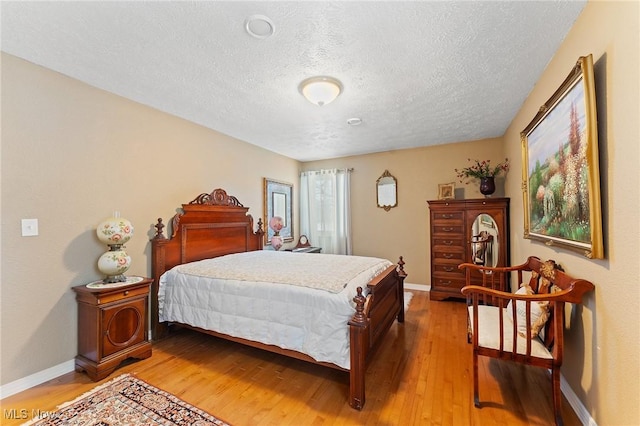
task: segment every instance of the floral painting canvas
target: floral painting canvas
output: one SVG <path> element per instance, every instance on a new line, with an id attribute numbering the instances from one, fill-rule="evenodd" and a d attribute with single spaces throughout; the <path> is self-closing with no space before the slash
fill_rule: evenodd
<path id="1" fill-rule="evenodd" d="M 559 244 L 581 250 L 589 257 L 602 257 L 600 214 L 599 180 L 595 118 L 595 107 L 593 103 L 593 90 L 587 83 L 581 60 L 579 69 L 575 70 L 559 90 L 541 110 L 539 114 L 523 133 L 523 174 L 526 212 L 525 227 L 525 237 L 542 239 L 549 245 Z"/>
<path id="2" fill-rule="evenodd" d="M 552 235 L 585 243 L 590 242 L 588 190 L 588 167 L 586 159 L 585 121 L 584 106 L 584 91 L 582 85 L 577 84 L 549 115 L 529 136 L 529 159 L 528 170 L 529 176 L 531 216 L 530 231 L 547 235 Z"/>

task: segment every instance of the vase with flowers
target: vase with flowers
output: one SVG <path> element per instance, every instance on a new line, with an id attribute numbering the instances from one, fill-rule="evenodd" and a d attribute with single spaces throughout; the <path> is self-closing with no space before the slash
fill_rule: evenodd
<path id="1" fill-rule="evenodd" d="M 506 174 L 509 169 L 509 159 L 505 157 L 505 161 L 493 166 L 489 160 L 485 160 L 481 161 L 477 160 L 471 160 L 469 157 L 468 161 L 472 163 L 470 166 L 460 169 L 454 169 L 461 182 L 472 179 L 478 179 L 480 182 L 480 192 L 486 196 L 490 196 L 496 191 L 495 182 L 495 177 L 503 173 Z"/>
<path id="2" fill-rule="evenodd" d="M 284 222 L 281 216 L 273 216 L 269 221 L 269 227 L 274 231 L 274 235 L 270 239 L 271 244 L 274 250 L 278 250 L 282 247 L 283 243 L 282 237 L 278 234 L 284 226 Z"/>

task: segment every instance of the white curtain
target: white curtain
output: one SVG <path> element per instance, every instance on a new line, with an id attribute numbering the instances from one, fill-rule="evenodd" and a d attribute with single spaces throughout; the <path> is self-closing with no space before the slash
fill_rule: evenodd
<path id="1" fill-rule="evenodd" d="M 300 222 L 301 234 L 306 235 L 313 246 L 321 247 L 323 253 L 352 255 L 350 192 L 350 174 L 353 169 L 333 169 L 331 170 L 309 171 L 301 173 L 300 202 Z"/>

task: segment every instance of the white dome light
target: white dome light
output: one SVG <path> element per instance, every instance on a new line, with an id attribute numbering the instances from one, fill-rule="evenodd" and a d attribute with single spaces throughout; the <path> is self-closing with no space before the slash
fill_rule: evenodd
<path id="1" fill-rule="evenodd" d="M 323 106 L 332 102 L 340 95 L 343 88 L 341 83 L 336 79 L 332 77 L 322 76 L 308 78 L 300 83 L 299 88 L 300 93 L 310 102 L 319 106 Z"/>

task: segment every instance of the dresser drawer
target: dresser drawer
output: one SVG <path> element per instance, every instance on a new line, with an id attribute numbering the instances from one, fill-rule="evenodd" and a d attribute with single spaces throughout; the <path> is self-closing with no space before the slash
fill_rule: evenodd
<path id="1" fill-rule="evenodd" d="M 465 279 L 465 275 L 464 270 L 458 269 L 458 265 L 462 262 L 449 263 L 445 263 L 441 261 L 434 261 L 432 265 L 432 270 L 434 274 L 441 277 Z"/>
<path id="2" fill-rule="evenodd" d="M 433 276 L 432 287 L 434 289 L 448 291 L 454 293 L 460 297 L 463 297 L 460 292 L 460 289 L 465 286 L 465 281 L 460 279 L 444 278 L 435 276 L 434 278 Z"/>
<path id="3" fill-rule="evenodd" d="M 449 220 L 458 221 L 462 224 L 463 216 L 463 211 L 439 211 L 432 214 L 432 219 L 434 223 L 443 220 Z"/>
<path id="4" fill-rule="evenodd" d="M 463 238 L 459 235 L 452 235 L 446 236 L 434 237 L 432 241 L 433 251 L 440 251 L 457 250 L 464 251 Z"/>
<path id="5" fill-rule="evenodd" d="M 112 302 L 121 300 L 127 298 L 132 298 L 138 296 L 145 295 L 149 293 L 149 286 L 137 288 L 131 289 L 124 289 L 120 291 L 112 293 L 105 294 L 100 296 L 97 300 L 97 304 L 106 304 Z"/>
<path id="6" fill-rule="evenodd" d="M 433 251 L 433 258 L 436 263 L 449 262 L 455 263 L 457 267 L 457 265 L 464 262 L 464 251 L 459 247 L 451 247 L 448 251 L 445 247 L 445 249 L 437 249 Z"/>
<path id="7" fill-rule="evenodd" d="M 143 297 L 149 293 L 149 285 L 150 281 L 146 281 L 139 285 L 133 285 L 123 286 L 123 288 L 115 291 L 111 290 L 107 291 L 103 290 L 91 290 L 84 287 L 79 287 L 77 290 L 77 301 L 93 305 L 102 305 L 118 301 L 135 297 Z"/>
<path id="8" fill-rule="evenodd" d="M 432 228 L 433 234 L 440 235 L 446 234 L 453 235 L 462 236 L 464 231 L 462 224 L 457 225 L 449 224 L 433 224 Z"/>

